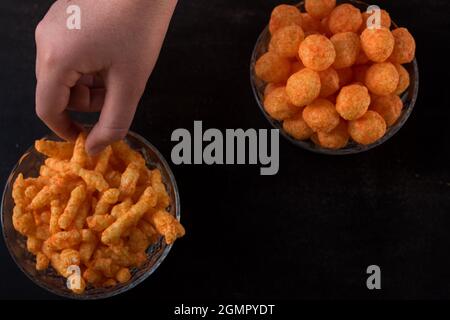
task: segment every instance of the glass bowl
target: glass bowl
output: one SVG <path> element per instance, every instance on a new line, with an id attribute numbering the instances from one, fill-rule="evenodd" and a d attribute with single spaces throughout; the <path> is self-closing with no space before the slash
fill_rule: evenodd
<path id="1" fill-rule="evenodd" d="M 360 153 L 371 149 L 382 144 L 396 134 L 406 122 L 410 115 L 415 105 L 417 99 L 419 84 L 419 75 L 418 64 L 416 59 L 411 63 L 403 65 L 410 75 L 410 87 L 402 94 L 401 98 L 404 104 L 402 112 L 396 123 L 389 127 L 385 135 L 377 141 L 369 145 L 362 145 L 350 140 L 346 147 L 335 150 L 320 147 L 310 140 L 304 141 L 296 140 L 284 131 L 281 122 L 274 119 L 265 111 L 263 104 L 264 96 L 265 82 L 257 78 L 255 72 L 255 64 L 259 57 L 267 51 L 271 36 L 267 25 L 258 38 L 252 54 L 250 65 L 250 80 L 254 96 L 261 111 L 265 117 L 274 128 L 279 129 L 282 136 L 295 145 L 307 150 L 318 153 L 332 155 L 342 155 Z M 360 1 L 349 0 L 345 1 L 337 1 L 337 4 L 350 3 L 361 10 L 366 11 L 369 5 Z M 302 12 L 305 12 L 304 1 L 296 5 Z M 392 20 L 392 25 L 395 29 L 397 26 Z"/>
<path id="2" fill-rule="evenodd" d="M 143 281 L 153 273 L 167 256 L 173 245 L 166 244 L 162 237 L 157 242 L 147 249 L 147 260 L 142 267 L 131 270 L 132 278 L 126 283 L 109 288 L 96 288 L 88 286 L 82 295 L 75 294 L 67 288 L 65 278 L 60 276 L 50 267 L 44 271 L 35 271 L 35 257 L 26 250 L 26 238 L 18 233 L 14 228 L 12 222 L 12 215 L 14 204 L 12 197 L 12 190 L 13 184 L 18 174 L 22 173 L 25 177 L 38 176 L 40 165 L 44 163 L 45 157 L 36 151 L 34 146 L 28 149 L 15 166 L 8 178 L 3 194 L 1 206 L 1 220 L 4 239 L 12 258 L 25 275 L 29 277 L 32 281 L 41 287 L 57 295 L 68 298 L 89 300 L 107 298 L 128 291 Z M 157 168 L 161 170 L 162 177 L 170 198 L 170 207 L 166 209 L 180 221 L 180 203 L 177 185 L 172 172 L 168 164 L 158 150 L 143 137 L 130 131 L 125 139 L 133 149 L 140 151 L 146 161 L 147 166 L 151 169 Z M 52 134 L 43 138 L 53 140 L 60 140 Z"/>

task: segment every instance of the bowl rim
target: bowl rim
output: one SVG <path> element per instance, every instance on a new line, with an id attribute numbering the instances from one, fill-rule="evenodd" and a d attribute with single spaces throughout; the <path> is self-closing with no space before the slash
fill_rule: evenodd
<path id="1" fill-rule="evenodd" d="M 309 139 L 304 141 L 295 139 L 285 132 L 280 122 L 272 118 L 264 109 L 263 102 L 259 97 L 259 92 L 255 80 L 256 77 L 254 68 L 257 58 L 257 53 L 258 45 L 267 34 L 269 26 L 267 24 L 258 36 L 250 58 L 250 85 L 258 107 L 272 127 L 279 130 L 282 136 L 295 146 L 311 152 L 319 154 L 336 156 L 356 154 L 368 151 L 379 146 L 394 136 L 402 128 L 409 118 L 414 108 L 417 101 L 419 88 L 419 77 L 420 79 L 417 57 L 411 62 L 406 65 L 412 65 L 412 71 L 409 75 L 414 74 L 414 86 L 408 108 L 402 111 L 402 114 L 395 124 L 387 129 L 385 135 L 378 140 L 371 144 L 367 145 L 358 144 L 354 147 L 338 149 L 330 149 L 318 146 Z M 369 6 L 371 4 L 357 0 L 343 0 L 342 3 L 350 3 Z M 294 5 L 299 8 L 306 2 L 302 1 Z M 399 27 L 393 19 L 391 24 L 395 27 Z M 408 94 L 409 90 L 401 95 Z M 409 88 L 411 89 L 411 83 Z"/>
<path id="2" fill-rule="evenodd" d="M 123 293 L 132 289 L 141 283 L 157 270 L 168 255 L 174 244 L 166 245 L 161 254 L 149 270 L 144 273 L 138 278 L 126 285 L 117 289 L 112 289 L 111 291 L 102 293 L 102 292 L 91 295 L 78 295 L 70 292 L 56 291 L 53 287 L 48 285 L 38 278 L 32 276 L 18 261 L 10 245 L 9 238 L 6 234 L 5 229 L 5 222 L 4 205 L 7 195 L 8 187 L 12 188 L 13 178 L 20 164 L 31 152 L 35 151 L 34 144 L 28 148 L 13 167 L 7 179 L 2 195 L 0 207 L 0 218 L 3 238 L 8 251 L 14 262 L 22 272 L 35 284 L 49 292 L 58 296 L 75 300 L 96 300 L 109 298 Z M 173 173 L 167 161 L 155 146 L 142 136 L 132 131 L 128 131 L 126 138 L 130 136 L 136 139 L 145 145 L 153 151 L 166 171 L 173 188 L 175 204 L 174 202 L 175 217 L 179 221 L 181 221 L 180 199 L 178 187 Z M 42 137 L 42 139 L 53 139 L 57 137 L 53 132 Z"/>

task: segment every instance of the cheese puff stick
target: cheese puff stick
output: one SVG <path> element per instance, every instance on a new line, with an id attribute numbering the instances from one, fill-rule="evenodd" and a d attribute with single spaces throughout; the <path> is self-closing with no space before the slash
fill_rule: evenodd
<path id="1" fill-rule="evenodd" d="M 86 284 L 85 280 L 81 277 L 80 278 L 80 287 L 71 289 L 74 293 L 79 295 L 83 294 L 86 288 Z"/>
<path id="2" fill-rule="evenodd" d="M 115 155 L 123 161 L 127 165 L 133 162 L 137 162 L 141 167 L 145 166 L 145 161 L 143 157 L 142 157 L 140 153 L 132 149 L 125 141 L 121 140 L 118 141 L 112 144 L 112 148 Z"/>
<path id="3" fill-rule="evenodd" d="M 41 252 L 38 252 L 36 256 L 36 267 L 35 265 L 36 270 L 41 271 L 47 269 L 49 265 L 50 260 L 49 259 L 46 255 Z"/>
<path id="4" fill-rule="evenodd" d="M 102 285 L 104 287 L 113 287 L 117 285 L 117 283 L 115 279 L 111 278 L 107 279 Z"/>
<path id="5" fill-rule="evenodd" d="M 49 241 L 49 245 L 55 250 L 60 250 L 77 246 L 81 241 L 81 235 L 79 231 L 77 230 L 72 230 L 68 231 L 61 231 L 57 233 L 52 235 L 48 240 Z"/>
<path id="6" fill-rule="evenodd" d="M 185 230 L 183 226 L 178 222 L 178 220 L 167 212 L 162 210 L 157 210 L 152 216 L 152 223 L 155 227 L 159 233 L 163 235 L 167 244 L 172 244 L 176 239 L 185 235 Z"/>
<path id="7" fill-rule="evenodd" d="M 118 201 L 120 193 L 119 189 L 111 188 L 113 189 L 109 189 L 102 194 L 95 208 L 94 216 L 95 215 L 103 215 L 107 213 L 111 206 L 115 204 Z"/>
<path id="8" fill-rule="evenodd" d="M 86 135 L 84 132 L 81 132 L 78 137 L 75 143 L 75 144 L 72 157 L 70 161 L 77 164 L 82 167 L 85 167 L 88 163 L 88 156 L 85 149 Z"/>
<path id="9" fill-rule="evenodd" d="M 90 266 L 93 270 L 100 272 L 107 277 L 111 277 L 113 273 L 112 270 L 113 262 L 111 258 L 99 258 L 94 260 Z"/>
<path id="10" fill-rule="evenodd" d="M 49 230 L 48 225 L 41 225 L 36 227 L 35 235 L 37 239 L 44 241 L 51 236 Z"/>
<path id="11" fill-rule="evenodd" d="M 12 221 L 13 221 L 13 225 L 16 230 L 23 235 L 29 235 L 33 233 L 36 227 L 33 215 L 30 211 L 24 211 L 20 205 L 16 205 L 13 210 Z"/>
<path id="12" fill-rule="evenodd" d="M 88 227 L 94 231 L 99 232 L 101 232 L 110 226 L 116 220 L 113 216 L 105 214 L 101 215 L 98 215 L 90 216 L 86 219 Z"/>
<path id="13" fill-rule="evenodd" d="M 40 168 L 40 176 L 49 178 L 54 176 L 58 174 L 56 171 L 50 168 L 46 165 L 42 165 Z"/>
<path id="14" fill-rule="evenodd" d="M 42 245 L 43 242 L 35 237 L 36 236 L 29 236 L 27 239 L 27 250 L 32 253 L 36 255 L 37 253 L 41 251 Z"/>
<path id="15" fill-rule="evenodd" d="M 139 268 L 146 262 L 148 258 L 146 253 L 144 252 L 137 252 L 134 256 L 134 266 L 138 267 Z"/>
<path id="16" fill-rule="evenodd" d="M 81 261 L 80 258 L 80 254 L 77 250 L 73 249 L 65 249 L 61 252 L 60 256 L 61 262 L 64 266 L 68 267 L 72 265 L 76 265 L 79 266 Z"/>
<path id="17" fill-rule="evenodd" d="M 50 218 L 51 214 L 49 210 L 46 210 L 41 213 L 39 219 L 40 217 L 40 221 L 43 225 L 44 224 L 48 226 L 50 221 Z"/>
<path id="18" fill-rule="evenodd" d="M 31 185 L 27 187 L 26 188 L 24 192 L 25 197 L 30 201 L 35 198 L 39 191 L 40 191 L 38 187 L 35 185 Z"/>
<path id="19" fill-rule="evenodd" d="M 58 224 L 58 220 L 62 213 L 63 213 L 64 209 L 62 205 L 60 200 L 55 199 L 51 201 L 50 206 L 50 215 L 49 230 L 51 234 L 54 234 L 60 231 L 59 225 Z"/>
<path id="20" fill-rule="evenodd" d="M 114 263 L 120 266 L 125 267 L 129 267 L 135 265 L 136 260 L 135 256 L 136 255 L 131 253 L 128 247 L 123 245 L 124 244 L 121 244 L 117 245 L 111 245 L 109 253 L 110 253 L 110 257 L 113 259 Z"/>
<path id="21" fill-rule="evenodd" d="M 149 241 L 147 237 L 139 228 L 135 227 L 131 229 L 128 244 L 130 251 L 134 252 L 145 251 L 149 245 Z"/>
<path id="22" fill-rule="evenodd" d="M 71 163 L 65 160 L 60 160 L 53 158 L 49 158 L 45 160 L 45 165 L 50 169 L 62 175 L 73 175 Z"/>
<path id="23" fill-rule="evenodd" d="M 41 189 L 31 202 L 29 206 L 27 207 L 31 210 L 36 210 L 44 207 L 48 205 L 52 199 L 53 194 L 50 187 L 49 186 L 45 186 L 45 187 Z"/>
<path id="24" fill-rule="evenodd" d="M 137 163 L 133 162 L 128 165 L 121 178 L 120 188 L 119 189 L 122 197 L 124 198 L 133 194 L 136 188 L 136 185 L 139 177 L 140 171 L 141 166 Z"/>
<path id="25" fill-rule="evenodd" d="M 121 179 L 121 173 L 118 171 L 114 170 L 110 170 L 109 172 L 108 170 L 104 176 L 105 180 L 106 180 L 110 187 L 114 188 L 118 188 L 120 187 Z"/>
<path id="26" fill-rule="evenodd" d="M 101 272 L 96 271 L 91 268 L 88 268 L 84 271 L 83 276 L 83 277 L 88 283 L 96 285 L 103 281 L 104 279 L 104 278 Z"/>
<path id="27" fill-rule="evenodd" d="M 150 244 L 156 243 L 157 242 L 160 235 L 159 235 L 157 231 L 150 223 L 143 219 L 141 219 L 138 224 L 137 227 L 145 234 L 147 238 L 150 242 Z"/>
<path id="28" fill-rule="evenodd" d="M 104 175 L 108 167 L 108 163 L 112 153 L 112 149 L 111 146 L 107 146 L 99 155 L 95 167 L 94 171 L 98 172 Z"/>
<path id="29" fill-rule="evenodd" d="M 81 177 L 84 181 L 90 190 L 91 189 L 95 189 L 101 192 L 103 192 L 110 188 L 108 184 L 100 173 L 92 170 L 87 170 L 83 168 L 76 164 L 72 164 L 72 171 Z"/>
<path id="30" fill-rule="evenodd" d="M 47 258 L 51 259 L 51 258 L 55 252 L 53 247 L 52 247 L 50 242 L 50 238 L 46 240 L 45 240 L 42 245 L 41 251 Z"/>
<path id="31" fill-rule="evenodd" d="M 99 243 L 95 251 L 94 250 L 93 259 L 91 260 L 95 260 L 101 258 L 106 258 L 110 255 L 108 255 L 109 248 L 101 243 Z"/>
<path id="32" fill-rule="evenodd" d="M 161 173 L 159 169 L 155 169 L 153 170 L 152 171 L 151 180 L 151 184 L 156 193 L 158 197 L 158 201 L 157 206 L 160 209 L 164 209 L 168 207 L 170 203 L 170 199 L 168 195 L 164 184 L 162 181 L 162 177 Z"/>
<path id="33" fill-rule="evenodd" d="M 71 192 L 71 196 L 63 213 L 58 220 L 58 224 L 60 228 L 65 230 L 70 226 L 77 215 L 80 208 L 86 196 L 86 188 L 83 183 L 77 187 Z"/>
<path id="34" fill-rule="evenodd" d="M 41 139 L 35 142 L 35 149 L 39 152 L 45 155 L 50 158 L 56 158 L 62 160 L 67 160 L 71 158 L 73 153 L 74 143 L 66 142 L 59 142 Z"/>
<path id="35" fill-rule="evenodd" d="M 36 226 L 39 226 L 41 223 L 39 215 L 39 212 L 36 210 L 32 210 L 32 212 L 34 220 Z"/>
<path id="36" fill-rule="evenodd" d="M 124 214 L 130 209 L 133 204 L 132 200 L 129 197 L 122 202 L 121 203 L 114 206 L 111 211 L 111 216 L 112 216 L 117 219 Z"/>
<path id="37" fill-rule="evenodd" d="M 25 206 L 26 202 L 27 203 L 26 199 L 25 194 L 26 185 L 22 173 L 20 173 L 17 177 L 13 185 L 12 196 L 16 205 L 20 205 Z"/>
<path id="38" fill-rule="evenodd" d="M 128 268 L 121 268 L 116 274 L 115 276 L 116 280 L 120 283 L 124 283 L 128 282 L 131 278 L 131 274 Z"/>
<path id="39" fill-rule="evenodd" d="M 96 197 L 92 197 L 91 201 L 91 205 L 90 207 L 92 212 L 94 212 L 98 202 L 98 199 Z"/>
<path id="40" fill-rule="evenodd" d="M 87 265 L 90 259 L 96 248 L 98 241 L 98 240 L 95 234 L 92 230 L 88 229 L 83 229 L 81 232 L 82 242 L 79 249 L 80 257 L 81 261 L 86 265 Z"/>
<path id="41" fill-rule="evenodd" d="M 40 190 L 45 184 L 42 177 L 36 178 L 30 178 L 24 179 L 21 172 L 17 177 L 13 185 L 12 196 L 14 200 L 15 204 L 25 207 L 32 201 L 37 194 Z"/>
<path id="42" fill-rule="evenodd" d="M 106 244 L 112 244 L 117 243 L 121 236 L 126 230 L 132 226 L 137 224 L 142 217 L 146 211 L 155 206 L 157 201 L 157 197 L 152 187 L 148 187 L 144 192 L 140 199 L 136 204 L 132 206 L 128 212 L 120 217 L 110 226 L 102 233 L 102 242 Z"/>
<path id="43" fill-rule="evenodd" d="M 56 175 L 51 178 L 49 183 L 51 188 L 52 192 L 57 195 L 60 200 L 68 200 L 73 189 L 74 189 L 80 185 L 84 183 L 77 177 L 74 179 L 67 176 Z"/>
<path id="44" fill-rule="evenodd" d="M 91 205 L 89 201 L 86 200 L 82 205 L 73 223 L 73 225 L 77 230 L 83 229 L 86 223 L 86 219 L 90 212 Z M 88 196 L 85 198 L 88 199 Z"/>
<path id="45" fill-rule="evenodd" d="M 55 253 L 51 256 L 50 261 L 51 265 L 57 272 L 59 274 L 65 277 L 67 277 L 71 274 L 69 274 L 67 269 L 63 263 L 60 257 L 60 253 Z"/>

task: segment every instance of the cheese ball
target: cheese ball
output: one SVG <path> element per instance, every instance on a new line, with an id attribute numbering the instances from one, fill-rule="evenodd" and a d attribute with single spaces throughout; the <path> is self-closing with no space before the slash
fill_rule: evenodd
<path id="1" fill-rule="evenodd" d="M 292 25 L 296 25 L 301 26 L 302 24 L 302 16 L 300 12 L 296 6 L 282 4 L 274 8 L 272 12 L 269 24 L 269 30 L 272 35 L 279 29 L 286 26 Z"/>
<path id="2" fill-rule="evenodd" d="M 305 35 L 310 35 L 316 33 L 320 33 L 321 29 L 322 29 L 321 25 L 321 21 L 314 18 L 307 13 L 302 13 L 302 28 L 305 33 Z"/>
<path id="3" fill-rule="evenodd" d="M 336 0 L 306 0 L 305 3 L 305 8 L 308 14 L 312 16 L 313 18 L 318 19 L 322 19 L 328 16 L 335 7 L 336 5 Z"/>
<path id="4" fill-rule="evenodd" d="M 358 65 L 353 67 L 353 81 L 356 83 L 364 84 L 367 71 L 368 70 L 370 66 L 368 65 Z"/>
<path id="5" fill-rule="evenodd" d="M 333 35 L 329 28 L 328 24 L 329 18 L 330 17 L 327 17 L 321 20 L 321 33 L 329 38 Z"/>
<path id="6" fill-rule="evenodd" d="M 353 76 L 353 71 L 351 67 L 347 67 L 349 68 L 337 69 L 336 72 L 338 73 L 339 79 L 339 86 L 342 87 L 352 82 Z"/>
<path id="7" fill-rule="evenodd" d="M 297 56 L 300 43 L 304 40 L 304 33 L 301 27 L 297 25 L 291 25 L 289 26 L 283 27 L 277 30 L 273 35 L 270 42 L 270 50 L 275 52 L 280 56 L 286 58 L 293 58 Z"/>
<path id="8" fill-rule="evenodd" d="M 355 65 L 363 65 L 369 63 L 370 60 L 369 59 L 365 53 L 364 50 L 361 49 L 359 52 L 358 56 L 355 62 Z"/>
<path id="9" fill-rule="evenodd" d="M 415 56 L 416 45 L 415 41 L 413 37 L 406 28 L 398 28 L 392 31 L 392 35 L 394 36 L 395 42 L 394 48 L 392 54 L 389 59 L 392 63 L 404 64 L 409 63 L 413 61 Z"/>
<path id="10" fill-rule="evenodd" d="M 299 107 L 304 106 L 312 102 L 319 96 L 321 87 L 320 78 L 319 73 L 307 68 L 305 68 L 292 75 L 288 80 L 286 86 L 286 91 L 291 103 Z"/>
<path id="11" fill-rule="evenodd" d="M 257 61 L 255 65 L 255 72 L 258 78 L 259 78 L 266 82 L 278 83 L 282 83 L 286 81 L 290 74 L 291 63 L 288 59 L 280 57 L 280 56 L 272 52 L 267 52 L 260 57 Z"/>
<path id="12" fill-rule="evenodd" d="M 348 126 L 346 121 L 341 119 L 337 127 L 329 132 L 317 132 L 316 139 L 318 144 L 322 147 L 330 149 L 340 149 L 346 146 L 348 142 L 350 136 L 348 132 Z"/>
<path id="13" fill-rule="evenodd" d="M 264 108 L 269 115 L 273 118 L 280 121 L 288 118 L 292 116 L 297 112 L 298 112 L 298 108 L 293 105 L 290 101 L 286 93 L 285 87 L 277 87 L 265 97 L 264 102 Z"/>
<path id="14" fill-rule="evenodd" d="M 314 34 L 307 37 L 300 45 L 298 52 L 302 62 L 306 67 L 316 71 L 321 71 L 325 70 L 331 66 L 335 60 L 336 54 L 334 47 L 332 43 L 329 39 L 322 35 Z"/>
<path id="15" fill-rule="evenodd" d="M 409 86 L 410 84 L 410 78 L 409 73 L 403 66 L 399 64 L 395 64 L 396 69 L 399 74 L 399 82 L 397 88 L 394 93 L 398 95 L 400 95 L 404 93 Z"/>
<path id="16" fill-rule="evenodd" d="M 375 29 L 371 29 L 367 28 L 362 32 L 361 37 L 361 46 L 364 51 L 366 55 L 371 61 L 378 62 L 383 62 L 387 60 L 391 55 L 394 49 L 394 37 L 389 29 L 385 28 Z"/>
<path id="17" fill-rule="evenodd" d="M 382 116 L 385 121 L 387 126 L 391 126 L 397 121 L 401 114 L 403 107 L 403 103 L 399 96 L 395 95 L 382 96 L 375 98 L 371 105 L 370 109 L 376 112 Z"/>
<path id="18" fill-rule="evenodd" d="M 310 138 L 313 133 L 313 132 L 306 123 L 303 118 L 302 113 L 303 112 L 298 112 L 296 115 L 283 121 L 283 128 L 285 131 L 287 133 L 295 139 L 300 140 L 306 140 Z"/>
<path id="19" fill-rule="evenodd" d="M 345 32 L 358 32 L 363 22 L 362 16 L 360 10 L 350 4 L 343 4 L 336 7 L 331 13 L 329 17 L 328 23 L 330 31 L 334 34 Z"/>
<path id="20" fill-rule="evenodd" d="M 291 74 L 293 74 L 305 68 L 305 67 L 302 63 L 301 61 L 295 61 L 291 63 Z"/>
<path id="21" fill-rule="evenodd" d="M 394 93 L 397 88 L 399 81 L 399 75 L 395 67 L 392 63 L 386 62 L 373 64 L 367 71 L 366 76 L 365 83 L 368 89 L 373 93 L 380 96 L 387 95 Z"/>
<path id="22" fill-rule="evenodd" d="M 332 68 L 328 68 L 328 69 L 319 72 L 319 75 L 321 83 L 321 88 L 319 96 L 322 98 L 324 98 L 328 97 L 332 95 L 338 91 L 340 87 L 339 84 L 339 76 L 337 72 Z"/>
<path id="23" fill-rule="evenodd" d="M 358 57 L 360 50 L 360 41 L 359 37 L 356 33 L 352 32 L 345 32 L 333 35 L 330 39 L 334 46 L 336 53 L 336 57 L 333 66 L 336 69 L 340 69 L 349 67 L 355 64 L 356 60 Z"/>
<path id="24" fill-rule="evenodd" d="M 274 89 L 285 86 L 284 84 L 276 83 L 268 83 L 265 88 L 264 91 L 264 97 L 265 97 L 273 91 Z"/>
<path id="25" fill-rule="evenodd" d="M 308 105 L 304 108 L 303 113 L 303 118 L 308 126 L 315 132 L 323 131 L 324 132 L 329 132 L 335 128 L 339 123 L 340 119 L 339 115 L 336 110 L 335 106 L 330 101 L 325 99 L 319 98 Z"/>
<path id="26" fill-rule="evenodd" d="M 365 86 L 358 84 L 353 84 L 342 88 L 336 100 L 336 110 L 343 119 L 348 120 L 354 120 L 359 118 L 363 116 L 366 112 L 370 104 L 371 100 L 368 90 Z"/>
<path id="27" fill-rule="evenodd" d="M 366 145 L 373 143 L 383 137 L 386 132 L 386 123 L 382 116 L 377 113 L 377 112 L 369 110 L 360 118 L 356 120 L 350 121 L 348 125 L 348 131 L 352 139 L 356 142 L 361 144 Z"/>
<path id="28" fill-rule="evenodd" d="M 382 9 L 380 11 L 381 24 L 380 27 L 384 27 L 385 28 L 390 29 L 391 25 L 391 19 L 389 14 L 386 10 Z M 374 13 L 370 13 L 364 12 L 362 13 L 363 23 L 361 27 L 360 32 L 362 32 L 367 28 L 367 24 L 368 18 L 374 15 Z M 375 23 L 375 20 L 371 20 L 370 23 Z"/>

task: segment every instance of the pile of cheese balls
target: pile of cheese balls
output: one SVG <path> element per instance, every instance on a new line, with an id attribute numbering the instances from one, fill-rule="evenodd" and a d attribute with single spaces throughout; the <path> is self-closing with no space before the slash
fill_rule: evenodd
<path id="1" fill-rule="evenodd" d="M 305 0 L 305 14 L 293 5 L 279 5 L 272 12 L 269 27 L 271 35 L 268 51 L 257 60 L 255 67 L 256 76 L 267 83 L 264 93 L 264 108 L 271 117 L 283 123 L 283 128 L 289 135 L 298 140 L 311 140 L 322 148 L 339 149 L 345 147 L 351 139 L 357 143 L 364 145 L 372 144 L 384 136 L 389 127 L 396 123 L 403 109 L 403 102 L 399 96 L 410 86 L 409 72 L 401 65 L 412 62 L 415 56 L 415 40 L 406 28 L 398 28 L 391 31 L 391 18 L 385 10 L 378 10 L 378 19 L 372 14 L 362 12 L 352 5 L 347 3 L 336 6 L 336 0 Z M 373 27 L 374 21 L 382 22 L 378 25 Z"/>

